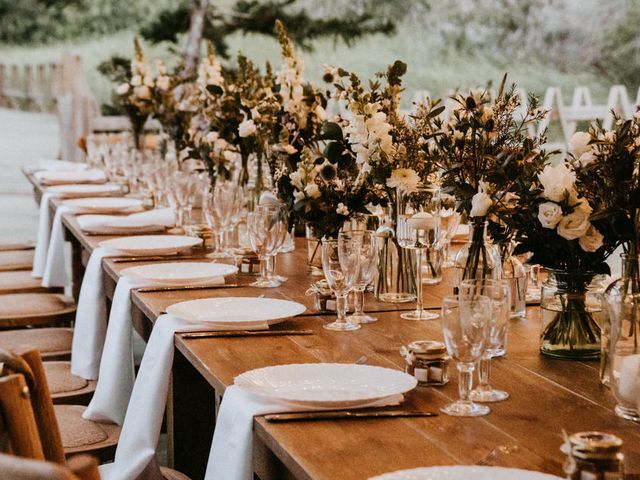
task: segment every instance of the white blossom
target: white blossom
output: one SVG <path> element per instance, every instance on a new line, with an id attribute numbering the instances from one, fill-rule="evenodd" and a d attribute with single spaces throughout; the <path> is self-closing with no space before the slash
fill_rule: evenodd
<path id="1" fill-rule="evenodd" d="M 550 165 L 546 165 L 543 170 L 538 176 L 538 178 L 544 189 L 543 195 L 546 199 L 558 202 L 562 201 L 565 195 L 565 192 L 569 192 L 573 191 L 576 178 L 575 172 L 570 170 L 565 163 L 560 163 L 554 167 Z"/>
<path id="2" fill-rule="evenodd" d="M 557 231 L 560 236 L 568 240 L 574 240 L 585 235 L 591 224 L 589 221 L 589 214 L 582 210 L 576 209 L 571 213 L 563 217 L 558 224 Z"/>
<path id="3" fill-rule="evenodd" d="M 563 216 L 561 207 L 557 204 L 552 202 L 544 202 L 539 205 L 538 214 L 538 218 L 543 228 L 554 229 L 559 223 Z"/>
<path id="4" fill-rule="evenodd" d="M 241 122 L 238 129 L 239 135 L 241 138 L 245 138 L 251 136 L 255 134 L 257 130 L 253 120 L 249 119 Z"/>
<path id="5" fill-rule="evenodd" d="M 584 132 L 575 132 L 571 138 L 568 143 L 569 149 L 574 155 L 577 158 L 590 149 L 589 143 L 591 140 L 591 134 Z"/>
<path id="6" fill-rule="evenodd" d="M 348 207 L 341 202 L 340 202 L 337 207 L 336 209 L 336 213 L 340 215 L 347 216 L 349 215 L 349 211 Z"/>
<path id="7" fill-rule="evenodd" d="M 588 229 L 584 235 L 579 238 L 579 244 L 582 249 L 586 252 L 594 252 L 598 250 L 603 244 L 604 236 L 591 224 Z"/>
<path id="8" fill-rule="evenodd" d="M 391 188 L 397 188 L 409 193 L 416 191 L 421 181 L 420 177 L 413 169 L 403 168 L 398 168 L 393 171 L 390 177 L 386 180 L 386 185 Z"/>
<path id="9" fill-rule="evenodd" d="M 492 206 L 493 202 L 490 196 L 484 191 L 480 191 L 472 197 L 472 207 L 469 215 L 472 217 L 481 217 L 486 216 L 490 207 Z"/>
<path id="10" fill-rule="evenodd" d="M 116 93 L 119 95 L 124 95 L 128 93 L 130 89 L 130 85 L 127 83 L 121 83 L 116 89 Z"/>
<path id="11" fill-rule="evenodd" d="M 304 189 L 305 194 L 309 197 L 313 199 L 318 199 L 321 195 L 321 193 L 319 188 L 317 184 L 313 183 L 308 183 Z"/>

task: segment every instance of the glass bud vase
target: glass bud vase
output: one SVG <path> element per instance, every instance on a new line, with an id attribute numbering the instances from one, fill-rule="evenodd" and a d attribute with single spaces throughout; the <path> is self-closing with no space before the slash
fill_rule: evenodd
<path id="1" fill-rule="evenodd" d="M 307 250 L 307 259 L 308 273 L 314 276 L 323 276 L 322 265 L 322 256 L 321 241 L 316 237 L 315 232 L 312 226 L 306 223 L 305 228 L 305 234 Z"/>
<path id="2" fill-rule="evenodd" d="M 470 222 L 469 241 L 457 252 L 454 263 L 455 269 L 455 286 L 459 285 L 461 281 L 465 280 L 491 278 L 498 280 L 502 278 L 502 263 L 498 247 L 487 240 L 487 224 L 486 217 L 472 217 Z"/>
<path id="3" fill-rule="evenodd" d="M 611 284 L 605 293 L 603 302 L 608 314 L 607 328 L 603 328 L 603 352 L 601 367 L 607 370 L 608 374 L 602 379 L 604 384 L 607 379 L 618 404 L 615 408 L 616 414 L 623 418 L 640 422 L 640 273 L 638 256 L 622 254 L 622 277 Z"/>
<path id="4" fill-rule="evenodd" d="M 526 271 L 521 261 L 512 254 L 513 250 L 513 244 L 509 244 L 504 250 L 504 256 L 502 262 L 502 278 L 509 283 L 511 294 L 510 318 L 524 318 L 526 314 L 526 303 L 527 281 Z"/>
<path id="5" fill-rule="evenodd" d="M 416 297 L 416 278 L 417 278 L 415 253 L 408 249 L 401 248 L 396 238 L 394 223 L 388 216 L 381 226 L 376 230 L 378 254 L 378 270 L 374 289 L 376 298 L 381 301 L 391 303 L 403 303 L 415 301 Z"/>
<path id="6" fill-rule="evenodd" d="M 601 336 L 600 325 L 602 313 L 602 291 L 598 282 L 600 278 L 592 272 L 569 272 L 561 270 L 548 269 L 548 276 L 542 287 L 541 302 L 541 321 L 540 350 L 542 354 L 556 358 L 577 359 L 597 358 L 600 353 L 600 340 Z"/>

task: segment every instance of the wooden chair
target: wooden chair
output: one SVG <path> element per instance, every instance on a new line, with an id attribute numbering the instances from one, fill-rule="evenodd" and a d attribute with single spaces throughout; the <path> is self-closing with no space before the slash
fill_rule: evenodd
<path id="1" fill-rule="evenodd" d="M 23 250 L 31 250 L 35 248 L 35 242 L 32 240 L 0 240 L 0 251 Z"/>
<path id="2" fill-rule="evenodd" d="M 8 250 L 0 251 L 0 272 L 22 270 L 31 270 L 32 268 L 34 256 L 34 250 L 28 249 L 30 250 Z"/>
<path id="3" fill-rule="evenodd" d="M 38 460 L 34 460 L 0 453 L 0 478 L 4 479 L 21 480 L 100 480 L 98 468 L 98 464 L 95 458 L 87 455 L 80 455 L 70 458 L 66 466 L 59 465 L 54 463 Z"/>
<path id="4" fill-rule="evenodd" d="M 60 294 L 46 293 L 17 293 L 13 294 L 0 295 L 0 329 L 16 328 L 30 326 L 67 326 L 71 325 L 75 317 L 76 308 L 75 303 L 71 298 Z"/>
<path id="5" fill-rule="evenodd" d="M 43 359 L 48 361 L 53 360 L 66 360 L 70 359 L 73 333 L 73 329 L 69 328 L 33 328 L 31 329 L 25 329 L 0 331 L 0 347 L 10 351 L 22 351 L 28 349 L 34 349 L 39 351 Z"/>
<path id="6" fill-rule="evenodd" d="M 0 272 L 0 295 L 20 293 L 63 293 L 64 288 L 48 288 L 41 285 L 41 278 L 34 278 L 29 270 L 19 270 L 17 271 L 10 271 Z"/>

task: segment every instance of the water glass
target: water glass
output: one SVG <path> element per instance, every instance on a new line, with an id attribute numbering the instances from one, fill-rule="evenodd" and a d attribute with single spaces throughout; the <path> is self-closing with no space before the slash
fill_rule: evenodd
<path id="1" fill-rule="evenodd" d="M 485 415 L 490 412 L 489 407 L 475 403 L 471 400 L 470 395 L 473 383 L 473 374 L 475 362 L 479 360 L 486 351 L 490 330 L 491 302 L 488 297 L 479 295 L 465 297 L 453 296 L 444 297 L 441 311 L 444 340 L 449 354 L 457 364 L 457 368 L 459 373 L 458 384 L 460 399 L 440 409 L 443 413 L 453 416 L 467 416 L 472 417 Z"/>
<path id="2" fill-rule="evenodd" d="M 354 298 L 354 313 L 348 318 L 352 321 L 362 324 L 376 322 L 377 318 L 367 315 L 364 311 L 364 294 L 367 287 L 373 283 L 375 275 L 377 271 L 377 248 L 375 232 L 371 230 L 354 230 L 346 232 L 341 232 L 338 237 L 338 242 L 342 251 L 346 248 L 344 244 L 350 242 L 355 253 L 359 255 L 359 262 L 357 274 L 353 284 Z"/>
<path id="3" fill-rule="evenodd" d="M 325 277 L 329 286 L 336 297 L 337 320 L 333 322 L 322 326 L 327 329 L 338 331 L 352 331 L 361 328 L 360 324 L 346 316 L 348 296 L 354 285 L 358 272 L 360 257 L 360 243 L 355 239 L 344 239 L 341 243 L 334 239 L 323 239 L 321 244 L 322 252 L 322 266 Z"/>
<path id="4" fill-rule="evenodd" d="M 256 209 L 256 211 L 250 213 L 247 218 L 247 227 L 249 240 L 253 251 L 257 254 L 260 260 L 260 277 L 250 285 L 261 288 L 273 288 L 279 286 L 281 283 L 269 275 L 268 260 L 277 250 L 280 245 L 279 240 L 284 225 L 282 221 L 282 214 L 279 210 L 273 209 Z"/>

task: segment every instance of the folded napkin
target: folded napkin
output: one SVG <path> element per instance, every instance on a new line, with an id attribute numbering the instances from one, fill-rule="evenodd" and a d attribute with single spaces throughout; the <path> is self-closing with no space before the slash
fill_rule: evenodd
<path id="1" fill-rule="evenodd" d="M 31 173 L 41 171 L 61 171 L 84 170 L 89 169 L 88 165 L 84 163 L 65 161 L 53 159 L 38 159 L 32 164 L 26 166 L 24 170 Z"/>
<path id="2" fill-rule="evenodd" d="M 71 366 L 72 373 L 83 378 L 93 380 L 97 379 L 99 371 L 100 360 L 106 334 L 107 315 L 106 300 L 103 282 L 102 257 L 116 255 L 115 251 L 100 247 L 93 251 L 88 261 L 80 291 L 76 313 L 76 318 L 72 343 Z"/>
<path id="3" fill-rule="evenodd" d="M 151 281 L 123 275 L 118 281 L 114 295 L 109 318 L 102 356 L 100 362 L 97 388 L 83 417 L 91 420 L 112 422 L 122 426 L 134 383 L 134 368 L 131 305 L 130 289 L 159 285 Z M 220 277 L 206 284 L 224 284 L 224 277 Z"/>
<path id="4" fill-rule="evenodd" d="M 39 171 L 34 173 L 34 177 L 39 184 L 45 186 L 73 184 L 90 183 L 105 183 L 107 179 L 106 175 L 102 171 L 94 169 L 88 170 L 68 170 L 46 171 Z"/>
<path id="5" fill-rule="evenodd" d="M 253 480 L 253 474 L 253 418 L 257 415 L 303 411 L 308 410 L 318 410 L 318 408 L 310 408 L 288 405 L 254 395 L 236 385 L 226 388 L 216 422 L 215 430 L 212 445 L 205 476 L 205 480 Z M 374 405 L 370 404 L 366 407 L 378 407 L 396 405 L 403 401 L 403 395 L 395 395 L 381 400 Z"/>
<path id="6" fill-rule="evenodd" d="M 52 220 L 49 205 L 51 199 L 58 195 L 50 192 L 44 192 L 40 201 L 38 229 L 32 273 L 32 276 L 39 278 L 43 276 L 46 264 L 48 250 L 52 225 Z"/>
<path id="7" fill-rule="evenodd" d="M 142 472 L 148 473 L 148 466 L 153 461 L 165 410 L 174 353 L 174 333 L 204 330 L 228 330 L 233 328 L 225 327 L 212 328 L 212 324 L 187 322 L 166 313 L 157 319 L 148 342 L 133 389 L 122 428 L 114 462 L 100 467 L 101 479 L 108 480 L 136 479 Z M 268 326 L 264 324 L 260 327 L 265 330 Z M 247 329 L 243 325 L 240 329 Z"/>

